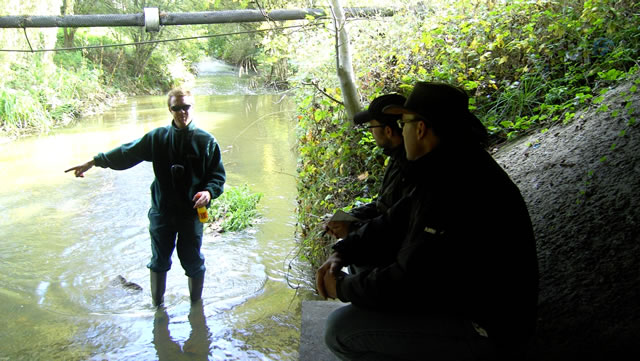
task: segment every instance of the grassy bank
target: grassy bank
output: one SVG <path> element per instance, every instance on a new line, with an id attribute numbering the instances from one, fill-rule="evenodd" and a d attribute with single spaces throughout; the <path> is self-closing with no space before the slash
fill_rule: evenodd
<path id="1" fill-rule="evenodd" d="M 85 49 L 57 52 L 52 56 L 42 53 L 26 54 L 15 57 L 9 66 L 9 72 L 0 81 L 0 132 L 10 137 L 36 133 L 45 133 L 53 128 L 71 125 L 80 116 L 98 111 L 111 103 L 122 99 L 125 95 L 140 94 L 162 94 L 179 82 L 193 77 L 182 63 L 176 63 L 174 58 L 152 54 L 142 75 L 134 76 L 131 64 L 136 62 L 136 53 L 132 48 L 113 48 Z M 115 41 L 105 36 L 96 36 L 85 33 L 76 33 L 74 46 L 87 47 L 98 45 L 107 45 Z M 63 47 L 61 32 L 56 47 Z"/>

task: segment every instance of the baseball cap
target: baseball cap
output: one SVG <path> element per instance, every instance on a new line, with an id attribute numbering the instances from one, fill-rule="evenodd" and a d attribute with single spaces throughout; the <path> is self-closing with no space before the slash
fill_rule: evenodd
<path id="1" fill-rule="evenodd" d="M 397 114 L 387 114 L 383 113 L 383 108 L 394 105 L 401 105 L 405 103 L 406 99 L 404 96 L 397 94 L 386 94 L 388 95 L 383 95 L 376 98 L 370 103 L 367 109 L 357 113 L 354 117 L 354 123 L 358 125 L 366 123 L 374 119 L 381 123 L 395 123 L 397 119 L 400 119 L 401 115 Z"/>

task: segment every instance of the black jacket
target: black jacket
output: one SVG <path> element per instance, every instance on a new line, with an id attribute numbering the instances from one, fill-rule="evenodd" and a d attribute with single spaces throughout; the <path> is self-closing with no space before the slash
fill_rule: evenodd
<path id="1" fill-rule="evenodd" d="M 369 203 L 353 209 L 348 213 L 364 221 L 374 218 L 385 212 L 399 200 L 403 197 L 406 189 L 406 181 L 404 171 L 408 163 L 404 146 L 405 145 L 401 145 L 384 153 L 389 156 L 389 162 L 385 170 L 380 191 L 374 202 Z"/>
<path id="2" fill-rule="evenodd" d="M 440 313 L 476 322 L 485 328 L 497 344 L 516 348 L 532 335 L 535 328 L 538 290 L 538 271 L 534 236 L 527 209 L 519 190 L 506 174 L 487 152 L 480 148 L 469 147 L 462 149 L 442 145 L 409 165 L 409 176 L 413 187 L 409 195 L 397 203 L 385 214 L 373 220 L 335 245 L 334 249 L 350 264 L 378 264 L 376 268 L 339 279 L 337 292 L 340 299 L 358 306 L 385 312 Z"/>

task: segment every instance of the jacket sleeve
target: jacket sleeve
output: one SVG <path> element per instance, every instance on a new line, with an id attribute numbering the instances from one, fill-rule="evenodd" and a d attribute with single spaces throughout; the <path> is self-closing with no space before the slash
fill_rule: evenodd
<path id="1" fill-rule="evenodd" d="M 362 307 L 382 310 L 392 308 L 403 310 L 427 309 L 431 308 L 472 314 L 484 321 L 496 314 L 516 314 L 520 303 L 532 301 L 521 309 L 535 309 L 537 282 L 537 268 L 535 256 L 535 244 L 526 208 L 516 187 L 502 175 L 496 175 L 497 171 L 485 166 L 485 173 L 492 174 L 471 184 L 464 181 L 470 177 L 447 178 L 453 186 L 446 193 L 444 186 L 437 187 L 436 198 L 424 199 L 414 215 L 407 239 L 403 240 L 391 263 L 338 280 L 337 287 L 338 298 Z M 495 215 L 501 215 L 500 225 L 495 226 Z"/>
<path id="2" fill-rule="evenodd" d="M 407 209 L 406 204 L 410 198 L 406 198 L 401 200 L 393 207 L 386 212 L 372 219 L 353 232 L 350 232 L 348 236 L 333 246 L 334 251 L 339 252 L 347 264 L 362 265 L 379 265 L 389 263 L 392 258 L 399 248 L 404 237 L 404 228 L 408 219 L 406 214 Z"/>
<path id="3" fill-rule="evenodd" d="M 151 136 L 148 134 L 141 138 L 132 142 L 120 146 L 106 153 L 100 153 L 93 158 L 96 166 L 104 168 L 108 168 L 116 170 L 124 170 L 132 167 L 143 161 L 151 161 L 152 157 L 151 144 L 152 146 Z"/>
<path id="4" fill-rule="evenodd" d="M 358 248 L 362 253 L 355 257 L 357 263 L 365 255 L 370 258 L 378 256 L 378 263 L 375 267 L 353 275 L 348 275 L 337 281 L 337 297 L 344 302 L 350 302 L 361 307 L 372 309 L 386 309 L 400 307 L 413 307 L 413 303 L 419 300 L 426 305 L 430 303 L 421 295 L 434 290 L 443 291 L 449 287 L 456 287 L 460 285 L 445 284 L 445 278 L 441 277 L 442 273 L 451 274 L 454 263 L 450 262 L 449 249 L 455 245 L 448 241 L 448 237 L 423 232 L 419 235 L 406 235 L 406 226 L 393 228 L 393 236 L 389 237 L 385 243 L 376 244 L 378 252 L 373 255 L 368 248 L 371 237 L 363 234 L 365 238 L 361 239 Z M 362 247 L 366 243 L 367 247 Z"/>
<path id="5" fill-rule="evenodd" d="M 207 150 L 207 158 L 206 183 L 204 189 L 210 192 L 212 200 L 218 197 L 223 193 L 226 176 L 225 170 L 222 161 L 220 148 L 216 141 L 213 139 L 208 143 Z"/>
<path id="6" fill-rule="evenodd" d="M 368 220 L 376 217 L 380 215 L 377 210 L 376 203 L 372 202 L 352 209 L 349 213 L 355 217 L 364 220 Z"/>

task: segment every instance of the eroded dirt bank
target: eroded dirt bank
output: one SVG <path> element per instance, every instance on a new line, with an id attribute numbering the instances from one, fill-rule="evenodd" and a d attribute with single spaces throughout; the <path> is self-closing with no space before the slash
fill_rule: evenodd
<path id="1" fill-rule="evenodd" d="M 528 205 L 536 236 L 540 271 L 540 287 L 538 332 L 534 357 L 538 360 L 615 360 L 638 359 L 640 334 L 640 132 L 640 88 L 640 81 L 636 79 L 609 91 L 602 104 L 594 105 L 590 110 L 576 114 L 575 120 L 568 125 L 552 127 L 545 134 L 537 133 L 497 151 L 494 156 L 518 185 Z M 497 213 L 496 224 L 501 221 Z"/>

